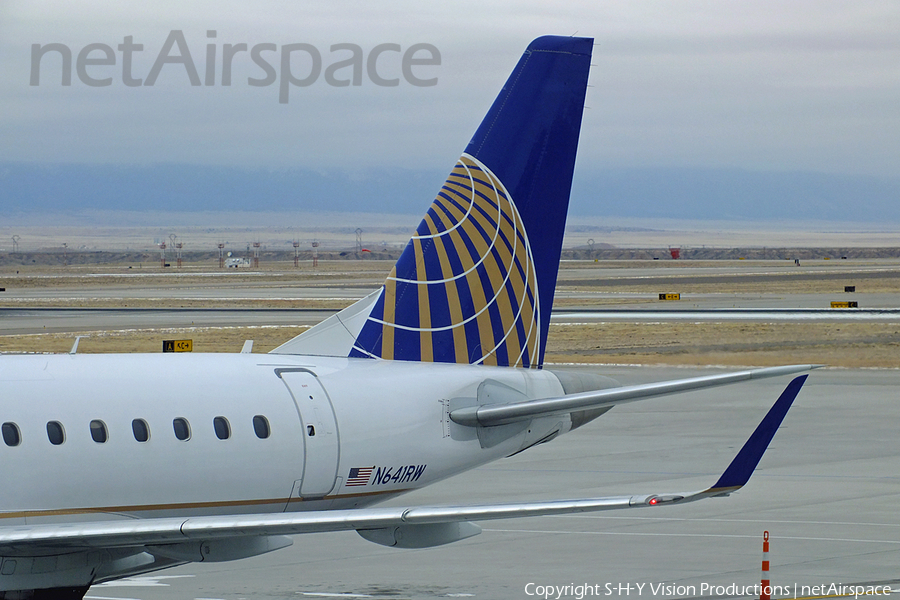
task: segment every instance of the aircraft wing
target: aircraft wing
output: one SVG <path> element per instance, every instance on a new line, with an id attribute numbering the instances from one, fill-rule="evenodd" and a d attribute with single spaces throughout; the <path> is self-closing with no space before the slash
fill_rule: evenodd
<path id="1" fill-rule="evenodd" d="M 460 425 L 488 427 L 507 424 L 542 416 L 596 408 L 609 407 L 651 397 L 666 395 L 735 383 L 750 380 L 793 374 L 818 368 L 822 365 L 788 365 L 750 370 L 731 373 L 604 389 L 573 394 L 560 397 L 498 404 L 462 407 L 451 411 L 450 418 Z"/>
<path id="2" fill-rule="evenodd" d="M 0 555 L 23 555 L 49 548 L 60 549 L 110 548 L 143 546 L 150 553 L 176 557 L 183 560 L 218 560 L 204 555 L 204 544 L 252 539 L 275 544 L 271 549 L 282 547 L 287 543 L 267 542 L 275 536 L 356 529 L 364 538 L 384 545 L 410 548 L 432 546 L 455 541 L 478 533 L 481 529 L 469 521 L 552 515 L 686 503 L 714 496 L 727 495 L 743 486 L 747 482 L 808 376 L 804 375 L 794 379 L 784 391 L 716 483 L 707 489 L 686 493 L 666 493 L 521 503 L 457 506 L 427 506 L 403 508 L 375 508 L 311 512 L 128 520 L 56 525 L 10 526 L 0 527 Z"/>

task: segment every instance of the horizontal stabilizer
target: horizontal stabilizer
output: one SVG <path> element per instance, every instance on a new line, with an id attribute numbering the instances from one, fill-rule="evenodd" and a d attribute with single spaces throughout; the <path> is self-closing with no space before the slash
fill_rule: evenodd
<path id="1" fill-rule="evenodd" d="M 347 356 L 355 343 L 360 331 L 365 323 L 374 304 L 379 296 L 380 292 L 373 292 L 350 306 L 327 318 L 313 327 L 271 351 L 272 354 L 285 354 L 319 356 Z"/>
<path id="2" fill-rule="evenodd" d="M 732 373 L 597 390 L 558 397 L 503 404 L 464 407 L 451 411 L 450 418 L 456 423 L 468 426 L 496 426 L 552 414 L 559 414 L 588 409 L 614 406 L 647 398 L 713 387 L 745 381 L 797 373 L 814 369 L 820 365 L 791 365 L 750 370 Z"/>

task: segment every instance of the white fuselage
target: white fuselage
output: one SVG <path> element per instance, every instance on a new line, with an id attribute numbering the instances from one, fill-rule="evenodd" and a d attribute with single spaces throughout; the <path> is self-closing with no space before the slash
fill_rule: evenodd
<path id="1" fill-rule="evenodd" d="M 476 403 L 478 385 L 489 378 L 533 399 L 563 394 L 562 386 L 552 373 L 534 370 L 340 358 L 242 354 L 162 354 L 154 355 L 71 355 L 5 356 L 0 359 L 0 421 L 7 430 L 0 449 L 0 524 L 33 523 L 76 518 L 178 516 L 360 507 L 423 486 L 525 448 L 556 432 L 565 433 L 572 426 L 567 416 L 537 419 L 484 445 L 474 429 L 451 422 L 448 415 L 452 404 Z"/>

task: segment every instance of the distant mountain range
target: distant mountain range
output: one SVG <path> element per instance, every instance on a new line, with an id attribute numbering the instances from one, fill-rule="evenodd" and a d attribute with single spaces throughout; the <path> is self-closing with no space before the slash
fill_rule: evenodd
<path id="1" fill-rule="evenodd" d="M 162 211 L 339 211 L 422 214 L 446 176 L 447 170 L 374 169 L 358 172 L 244 169 L 228 167 L 170 164 L 129 166 L 62 164 L 0 163 L 0 204 L 6 214 L 63 213 L 90 210 Z M 670 218 L 700 220 L 802 220 L 900 223 L 900 180 L 854 175 L 836 175 L 802 172 L 758 172 L 735 169 L 639 168 L 594 170 L 577 168 L 570 211 L 575 215 L 641 218 Z"/>

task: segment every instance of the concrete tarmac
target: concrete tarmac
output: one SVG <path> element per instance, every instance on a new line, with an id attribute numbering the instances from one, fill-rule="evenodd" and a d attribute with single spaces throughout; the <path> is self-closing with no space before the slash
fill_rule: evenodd
<path id="1" fill-rule="evenodd" d="M 124 331 L 163 328 L 202 327 L 234 327 L 253 326 L 258 327 L 315 325 L 336 312 L 328 309 L 244 309 L 174 308 L 0 308 L 0 335 L 19 335 L 42 333 L 84 332 L 110 330 Z M 559 310 L 552 313 L 552 322 L 559 324 L 612 321 L 637 323 L 678 321 L 711 322 L 745 321 L 750 322 L 848 322 L 857 321 L 895 323 L 900 321 L 900 309 L 808 309 L 786 310 L 756 309 L 680 309 L 666 310 L 641 308 L 627 309 Z"/>
<path id="2" fill-rule="evenodd" d="M 91 589 L 89 599 L 385 598 L 390 599 L 446 598 L 519 599 L 541 597 L 538 586 L 591 585 L 558 590 L 550 597 L 627 597 L 631 598 L 758 597 L 763 531 L 770 531 L 771 582 L 780 587 L 772 597 L 830 596 L 828 585 L 885 584 L 900 592 L 900 517 L 895 504 L 900 498 L 900 404 L 897 393 L 900 370 L 814 370 L 749 484 L 731 497 L 710 499 L 683 506 L 666 506 L 567 516 L 481 522 L 483 534 L 445 547 L 422 550 L 395 550 L 374 545 L 351 533 L 298 535 L 292 548 L 234 563 L 193 564 Z M 396 505 L 463 504 L 698 490 L 713 484 L 790 379 L 784 377 L 620 406 L 586 426 L 552 442 L 395 500 Z M 654 367 L 599 367 L 625 384 L 715 373 L 717 369 Z"/>
<path id="3" fill-rule="evenodd" d="M 713 322 L 743 321 L 760 322 L 834 322 L 873 321 L 894 323 L 900 321 L 900 309 L 848 309 L 731 309 L 727 308 L 693 309 L 688 308 L 668 310 L 646 308 L 642 309 L 601 309 L 579 310 L 555 310 L 552 315 L 552 323 L 565 324 L 614 321 L 635 323 L 683 321 L 698 322 L 702 321 Z"/>

